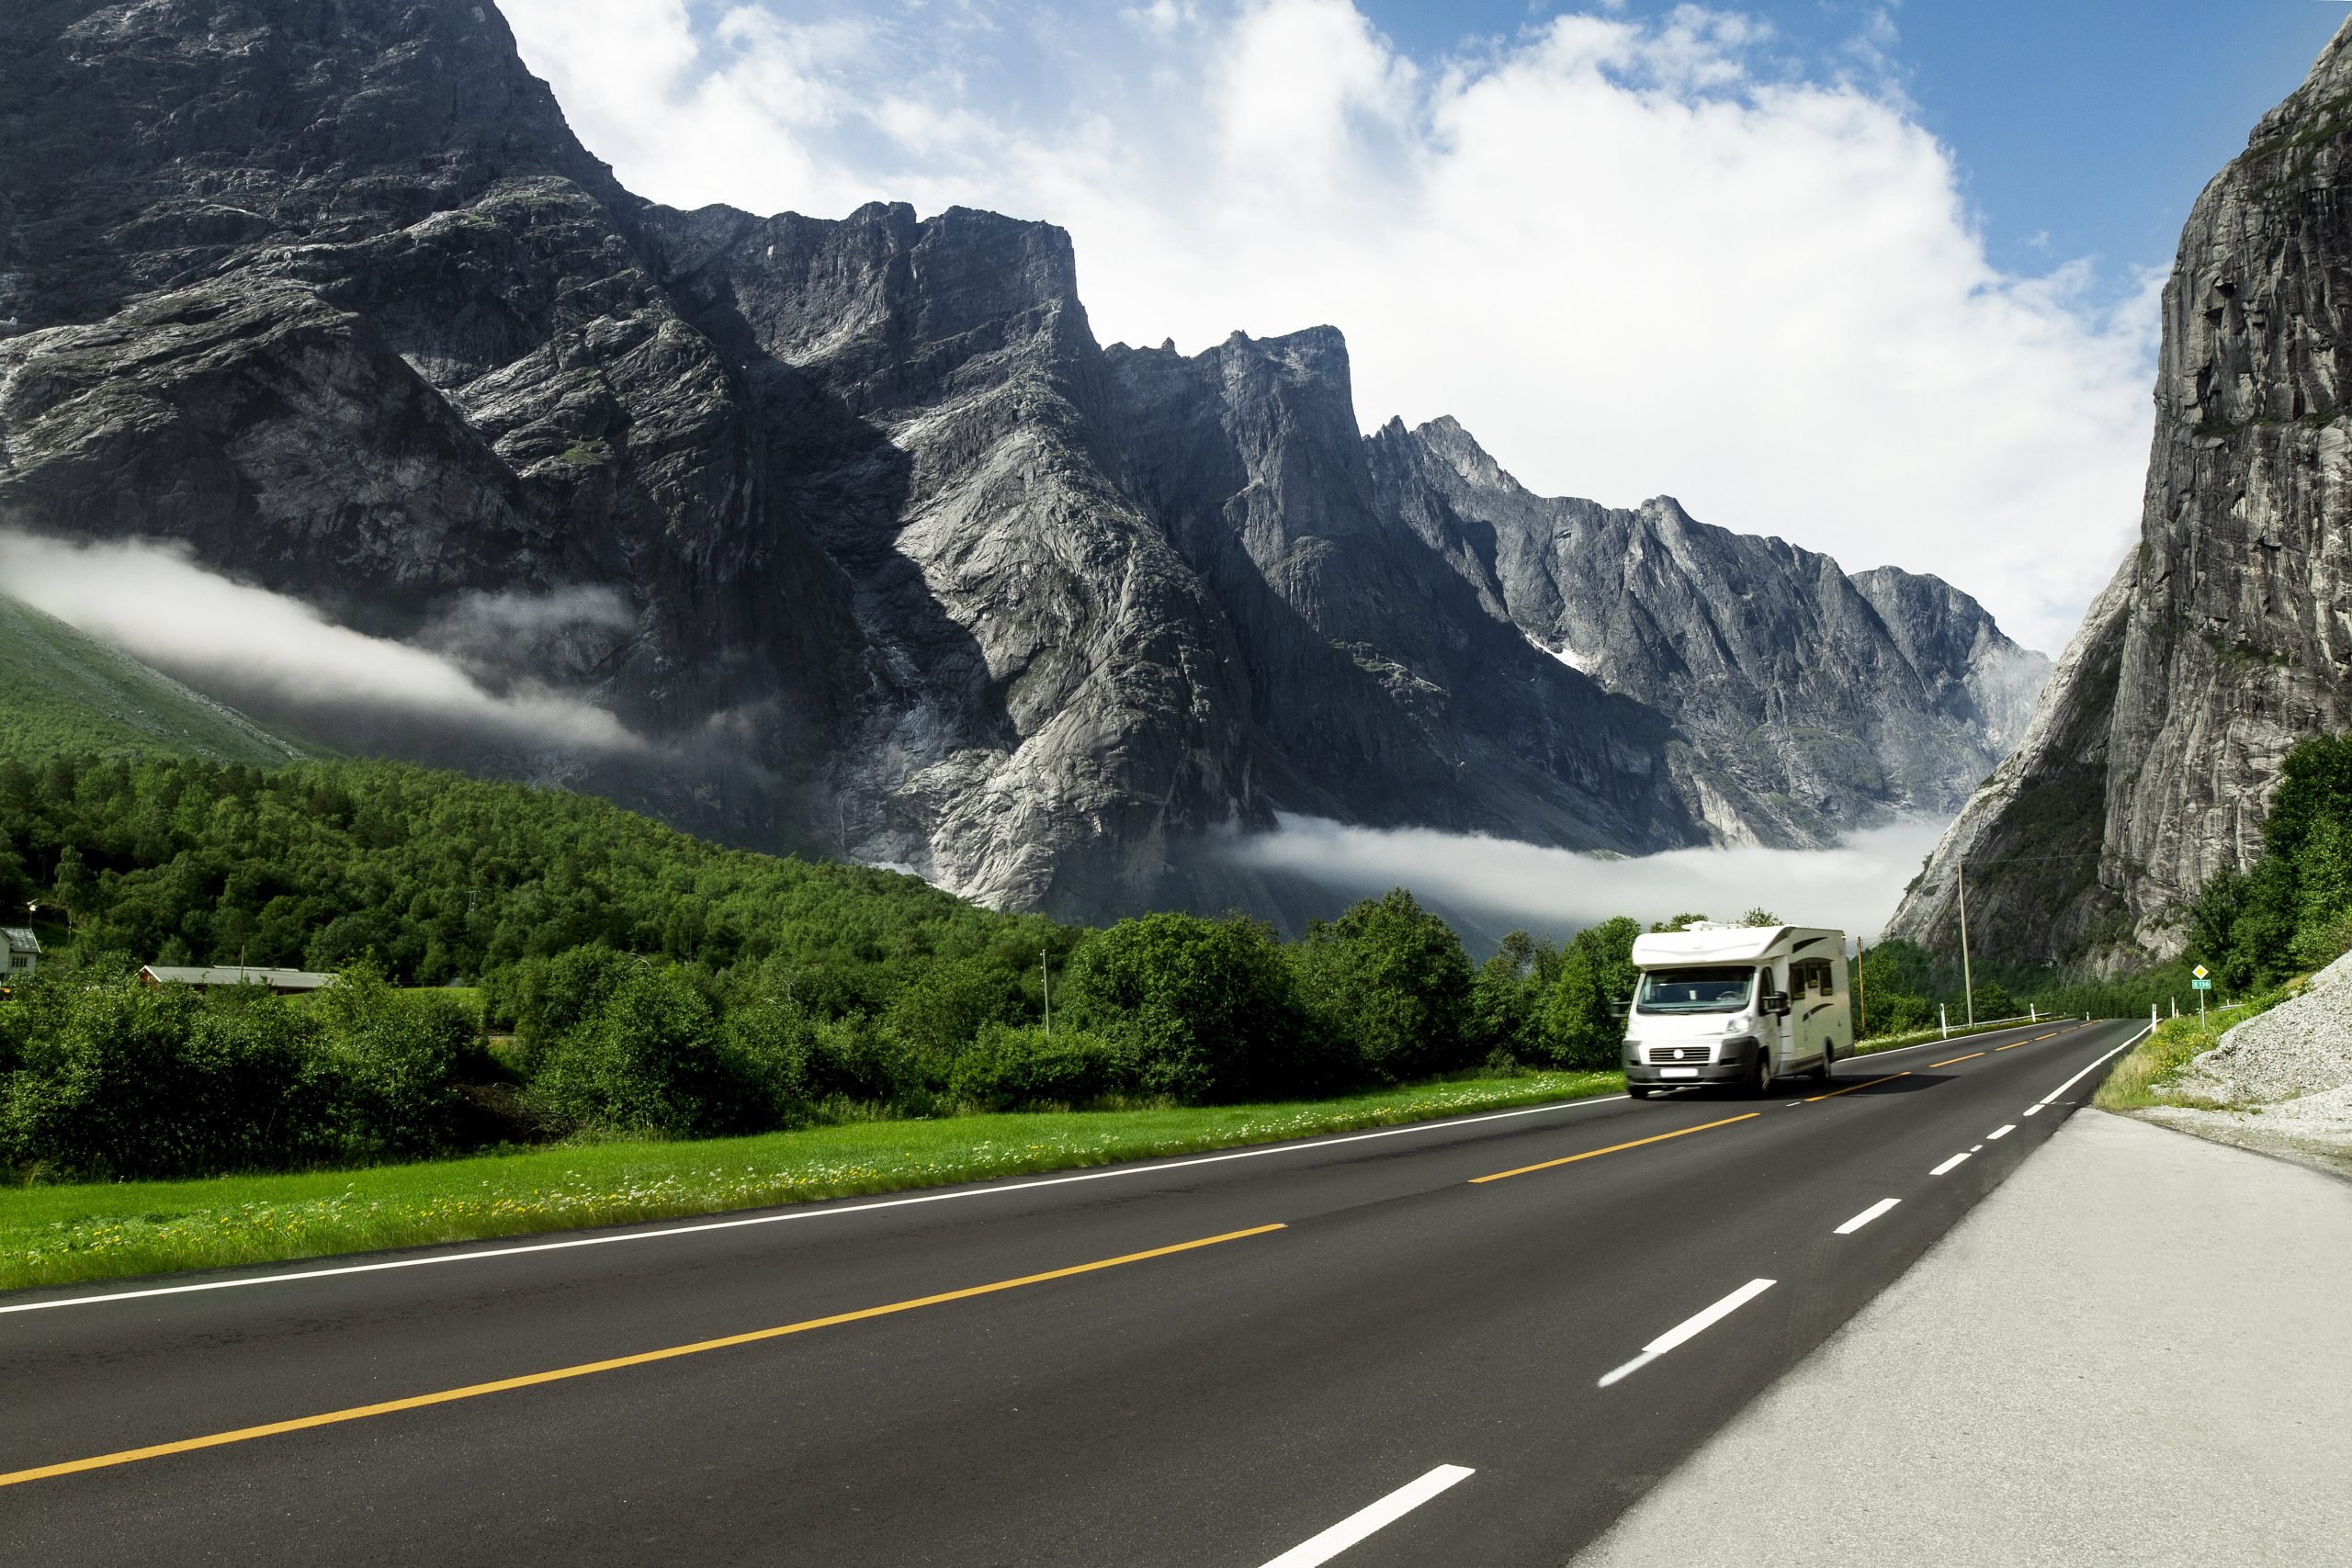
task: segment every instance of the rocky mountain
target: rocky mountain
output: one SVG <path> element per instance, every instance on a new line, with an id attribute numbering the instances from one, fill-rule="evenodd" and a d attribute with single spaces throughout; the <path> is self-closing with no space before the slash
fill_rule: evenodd
<path id="1" fill-rule="evenodd" d="M 19 0 L 0 16 L 0 525 L 71 539 L 163 538 L 212 570 L 304 601 L 344 626 L 434 650 L 487 688 L 588 696 L 644 742 L 624 753 L 413 731 L 359 712 L 301 715 L 327 739 L 582 784 L 720 837 L 903 865 L 984 903 L 1088 917 L 1158 903 L 1265 903 L 1272 895 L 1211 849 L 1285 810 L 1634 853 L 1713 840 L 1808 845 L 1895 811 L 1951 808 L 2000 756 L 2034 663 L 1956 590 L 1894 573 L 1850 579 L 1825 558 L 1694 524 L 1665 499 L 1631 513 L 1527 495 L 1451 423 L 1361 436 L 1340 334 L 1326 328 L 1184 355 L 1095 343 L 1062 231 L 979 212 L 872 205 L 839 220 L 663 208 L 632 196 L 574 139 L 492 6 L 460 0 Z"/>
<path id="2" fill-rule="evenodd" d="M 2026 958 L 2068 957 L 2113 964 L 2180 951 L 2185 905 L 2216 869 L 2250 864 L 2284 755 L 2301 737 L 2352 723 L 2352 431 L 2341 364 L 2352 315 L 2341 281 L 2352 259 L 2352 25 L 2324 51 L 2307 82 L 2257 124 L 2245 151 L 2207 186 L 2193 208 L 2165 292 L 2154 436 L 2140 538 L 2064 657 L 2019 746 L 1955 822 L 1889 929 L 1941 946 L 1956 942 L 1959 872 L 1966 868 L 1971 940 L 1977 951 Z"/>

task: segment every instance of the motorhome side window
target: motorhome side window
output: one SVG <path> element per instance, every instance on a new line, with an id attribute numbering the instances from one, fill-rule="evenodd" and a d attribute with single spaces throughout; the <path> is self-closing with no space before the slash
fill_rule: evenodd
<path id="1" fill-rule="evenodd" d="M 1638 1009 L 1645 1012 L 1680 1013 L 1738 1010 L 1747 1005 L 1757 971 L 1748 966 L 1695 966 L 1645 971 L 1637 998 Z"/>
<path id="2" fill-rule="evenodd" d="M 1834 976 L 1832 968 L 1827 960 L 1804 960 L 1792 964 L 1791 987 L 1792 993 L 1828 996 L 1834 994 Z"/>

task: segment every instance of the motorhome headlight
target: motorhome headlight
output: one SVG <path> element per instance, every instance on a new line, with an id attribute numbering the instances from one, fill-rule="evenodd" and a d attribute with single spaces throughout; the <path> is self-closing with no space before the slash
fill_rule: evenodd
<path id="1" fill-rule="evenodd" d="M 1727 1036 L 1746 1033 L 1750 1028 L 1750 1020 L 1744 1014 L 1733 1018 L 1725 1022 L 1723 1032 Z"/>

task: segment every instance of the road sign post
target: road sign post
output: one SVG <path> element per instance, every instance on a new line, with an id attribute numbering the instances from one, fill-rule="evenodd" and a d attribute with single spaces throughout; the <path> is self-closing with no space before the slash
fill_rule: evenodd
<path id="1" fill-rule="evenodd" d="M 2206 966 L 2200 964 L 2193 968 L 2192 987 L 2198 993 L 2199 1021 L 2202 1026 L 2206 1014 L 2206 994 L 2212 987 L 2209 977 L 2210 972 Z"/>

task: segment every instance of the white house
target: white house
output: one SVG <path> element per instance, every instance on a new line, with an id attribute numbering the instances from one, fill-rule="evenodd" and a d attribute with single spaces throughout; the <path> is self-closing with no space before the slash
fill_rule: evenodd
<path id="1" fill-rule="evenodd" d="M 0 960 L 0 986 L 31 978 L 36 970 L 40 946 L 33 931 L 28 928 L 0 928 L 0 942 L 5 942 L 5 960 Z"/>

